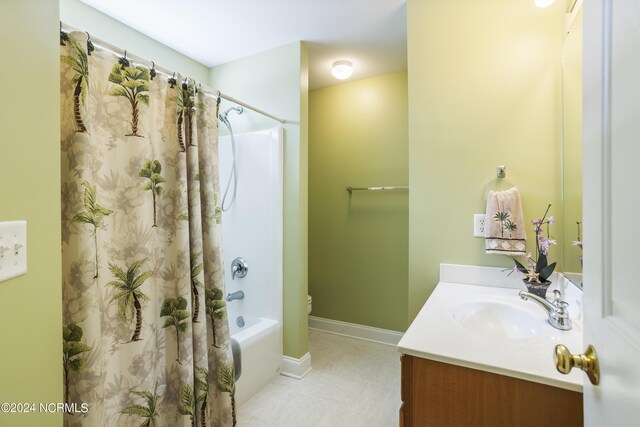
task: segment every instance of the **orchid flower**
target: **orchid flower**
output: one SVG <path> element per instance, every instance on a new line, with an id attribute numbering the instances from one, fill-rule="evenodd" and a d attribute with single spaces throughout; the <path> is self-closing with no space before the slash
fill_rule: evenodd
<path id="1" fill-rule="evenodd" d="M 525 275 L 525 280 L 529 282 L 539 282 L 546 283 L 555 268 L 556 262 L 548 263 L 547 257 L 550 247 L 557 244 L 556 240 L 552 239 L 549 232 L 550 225 L 556 224 L 556 219 L 552 216 L 547 217 L 552 204 L 549 204 L 541 219 L 530 220 L 535 232 L 536 254 L 536 258 L 532 257 L 532 253 L 528 253 L 525 257 L 525 266 L 514 259 L 516 266 L 512 271 L 519 271 Z M 542 236 L 545 224 L 547 225 L 546 236 Z"/>

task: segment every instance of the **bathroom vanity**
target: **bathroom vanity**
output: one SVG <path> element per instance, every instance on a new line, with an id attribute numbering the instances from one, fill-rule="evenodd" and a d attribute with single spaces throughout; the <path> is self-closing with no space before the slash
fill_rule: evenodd
<path id="1" fill-rule="evenodd" d="M 449 426 L 489 426 L 494 427 L 537 426 L 583 426 L 582 393 L 539 383 L 445 363 L 408 355 L 402 355 L 402 406 L 400 410 L 400 426 Z"/>
<path id="2" fill-rule="evenodd" d="M 568 332 L 555 329 L 547 322 L 548 313 L 536 304 L 521 299 L 517 294 L 524 289 L 518 276 L 507 277 L 505 272 L 496 268 L 449 265 L 442 264 L 440 282 L 397 346 L 402 358 L 402 376 L 400 426 L 564 426 L 583 426 L 582 393 L 582 372 L 562 375 L 556 371 L 553 356 L 554 345 L 563 344 L 575 351 L 582 350 L 582 331 L 581 292 L 561 276 L 553 277 L 554 287 L 562 292 L 564 300 L 568 302 L 572 328 Z"/>

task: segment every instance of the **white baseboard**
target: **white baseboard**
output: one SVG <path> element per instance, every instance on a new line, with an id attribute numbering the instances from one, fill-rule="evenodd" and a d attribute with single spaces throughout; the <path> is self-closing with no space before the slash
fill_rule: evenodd
<path id="1" fill-rule="evenodd" d="M 396 346 L 404 334 L 399 332 L 339 321 L 321 318 L 313 316 L 309 316 L 308 324 L 309 328 L 335 334 L 364 340 L 389 345 Z"/>
<path id="2" fill-rule="evenodd" d="M 296 379 L 301 379 L 308 374 L 311 370 L 311 355 L 307 352 L 302 358 L 298 359 L 286 356 L 283 356 L 283 360 L 281 374 L 282 375 Z"/>

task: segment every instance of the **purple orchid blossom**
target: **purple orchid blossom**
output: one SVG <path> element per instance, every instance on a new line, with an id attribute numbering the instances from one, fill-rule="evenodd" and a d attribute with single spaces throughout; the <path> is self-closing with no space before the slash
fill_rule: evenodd
<path id="1" fill-rule="evenodd" d="M 539 244 L 539 251 L 546 256 L 551 245 L 555 245 L 557 244 L 555 240 L 544 238 L 546 237 L 540 237 L 538 238 Z"/>
<path id="2" fill-rule="evenodd" d="M 555 269 L 556 263 L 548 264 L 547 257 L 551 246 L 557 244 L 550 234 L 549 229 L 550 225 L 556 224 L 556 219 L 552 216 L 547 217 L 552 204 L 549 204 L 542 218 L 530 221 L 534 227 L 536 247 L 536 253 L 537 257 L 534 259 L 531 253 L 528 253 L 525 258 L 526 267 L 515 259 L 516 269 L 525 275 L 529 281 L 546 283 L 549 277 Z M 545 225 L 546 227 L 546 236 L 541 236 L 544 232 Z"/>

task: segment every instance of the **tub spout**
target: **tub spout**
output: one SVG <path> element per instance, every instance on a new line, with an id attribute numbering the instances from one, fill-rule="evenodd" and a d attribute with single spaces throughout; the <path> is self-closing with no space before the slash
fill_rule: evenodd
<path id="1" fill-rule="evenodd" d="M 241 291 L 238 291 L 231 293 L 228 294 L 226 300 L 229 302 L 235 300 L 239 300 L 244 299 L 244 292 L 240 290 Z"/>

